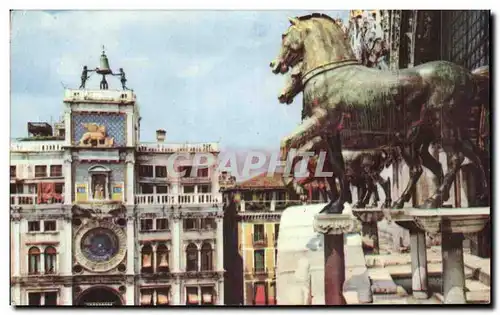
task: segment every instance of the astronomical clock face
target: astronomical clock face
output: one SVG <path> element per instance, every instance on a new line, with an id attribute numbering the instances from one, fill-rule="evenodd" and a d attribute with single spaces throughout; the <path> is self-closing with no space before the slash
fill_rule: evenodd
<path id="1" fill-rule="evenodd" d="M 111 259 L 118 252 L 119 246 L 119 241 L 117 236 L 112 230 L 104 228 L 96 228 L 89 231 L 82 237 L 81 244 L 81 248 L 84 255 L 90 260 L 100 262 L 107 261 Z"/>
<path id="2" fill-rule="evenodd" d="M 109 222 L 91 222 L 78 230 L 75 236 L 75 257 L 78 263 L 88 270 L 94 272 L 104 272 L 116 267 L 123 261 L 126 255 L 126 236 L 121 228 Z"/>

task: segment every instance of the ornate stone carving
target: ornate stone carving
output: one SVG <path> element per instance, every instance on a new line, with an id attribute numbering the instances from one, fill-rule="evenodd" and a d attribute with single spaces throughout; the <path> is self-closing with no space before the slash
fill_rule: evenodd
<path id="1" fill-rule="evenodd" d="M 132 153 L 127 153 L 125 160 L 125 163 L 128 164 L 134 164 L 135 162 L 135 155 Z"/>
<path id="2" fill-rule="evenodd" d="M 81 123 L 89 132 L 84 133 L 79 141 L 79 146 L 93 146 L 92 142 L 96 142 L 95 146 L 106 147 L 113 147 L 114 143 L 114 137 L 107 137 L 106 125 L 99 125 L 95 123 Z"/>
<path id="3" fill-rule="evenodd" d="M 361 228 L 361 224 L 356 218 L 349 214 L 319 214 L 315 216 L 313 226 L 315 231 L 324 234 L 345 234 L 350 233 L 359 232 Z"/>
<path id="4" fill-rule="evenodd" d="M 353 214 L 356 218 L 365 223 L 369 223 L 372 222 L 372 223 L 380 221 L 384 218 L 384 212 L 380 209 L 353 209 Z"/>

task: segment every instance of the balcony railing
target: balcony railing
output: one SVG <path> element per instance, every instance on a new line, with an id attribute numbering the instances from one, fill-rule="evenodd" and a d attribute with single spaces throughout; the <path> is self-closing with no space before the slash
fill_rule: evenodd
<path id="1" fill-rule="evenodd" d="M 10 152 L 42 152 L 59 151 L 63 151 L 63 147 L 64 141 L 22 141 L 20 142 L 11 143 L 10 148 Z"/>
<path id="2" fill-rule="evenodd" d="M 252 234 L 252 241 L 254 246 L 265 246 L 267 243 L 267 234 L 263 233 L 265 234 Z"/>
<path id="3" fill-rule="evenodd" d="M 220 196 L 209 193 L 204 193 L 200 194 L 139 194 L 135 196 L 135 204 L 152 205 L 190 205 L 209 204 L 213 204 L 221 201 Z"/>
<path id="4" fill-rule="evenodd" d="M 141 143 L 137 149 L 140 152 L 148 152 L 167 153 L 184 152 L 188 153 L 207 152 L 219 152 L 218 143 L 183 143 L 179 144 L 173 143 Z"/>
<path id="5" fill-rule="evenodd" d="M 211 204 L 215 202 L 215 199 L 211 193 L 207 193 L 203 194 L 183 194 L 178 196 L 179 204 Z"/>
<path id="6" fill-rule="evenodd" d="M 283 210 L 290 206 L 299 205 L 303 204 L 304 202 L 299 200 L 252 200 L 248 201 L 242 200 L 239 203 L 239 211 L 259 211 L 263 212 L 279 210 Z M 325 201 L 316 200 L 311 201 L 306 201 L 305 203 L 311 204 L 318 203 L 322 203 Z"/>
<path id="7" fill-rule="evenodd" d="M 15 194 L 10 196 L 10 201 L 11 205 L 37 205 L 38 203 L 38 198 L 36 194 Z M 42 204 L 60 204 L 64 203 L 64 202 L 63 198 L 59 199 L 59 200 L 55 198 L 50 198 L 47 202 Z"/>
<path id="8" fill-rule="evenodd" d="M 254 275 L 267 275 L 268 273 L 268 268 L 264 267 L 257 267 L 255 268 L 254 266 L 253 270 L 252 270 Z"/>
<path id="9" fill-rule="evenodd" d="M 139 195 L 135 195 L 135 203 L 138 204 L 150 205 L 159 204 L 172 205 L 176 204 L 175 199 L 176 196 L 167 194 L 143 194 Z"/>

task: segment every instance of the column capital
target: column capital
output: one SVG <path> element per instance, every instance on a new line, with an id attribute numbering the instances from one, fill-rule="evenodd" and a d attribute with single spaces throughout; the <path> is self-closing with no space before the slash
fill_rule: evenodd
<path id="1" fill-rule="evenodd" d="M 182 218 L 182 214 L 178 212 L 174 212 L 172 215 L 172 218 L 174 222 L 179 222 Z"/>
<path id="2" fill-rule="evenodd" d="M 314 220 L 313 226 L 315 231 L 324 234 L 338 235 L 343 234 L 358 232 L 361 230 L 361 225 L 359 221 L 351 214 L 320 214 L 315 215 Z"/>

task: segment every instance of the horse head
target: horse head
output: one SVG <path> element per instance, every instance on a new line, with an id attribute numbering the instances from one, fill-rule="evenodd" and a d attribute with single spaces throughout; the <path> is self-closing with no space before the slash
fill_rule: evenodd
<path id="1" fill-rule="evenodd" d="M 345 31 L 339 22 L 323 14 L 313 13 L 313 14 L 301 17 L 289 18 L 291 24 L 288 28 L 282 35 L 282 40 L 279 54 L 275 60 L 269 64 L 274 74 L 285 74 L 299 62 L 304 61 L 305 68 L 304 73 L 325 64 L 354 58 L 352 49 L 346 39 Z M 309 50 L 309 61 L 307 58 Z"/>
<path id="2" fill-rule="evenodd" d="M 289 68 L 295 66 L 303 57 L 303 53 L 305 36 L 307 36 L 307 29 L 302 21 L 298 18 L 289 18 L 291 25 L 282 35 L 282 45 L 278 56 L 275 60 L 271 62 L 270 66 L 275 74 L 279 73 L 284 74 L 288 72 Z"/>

